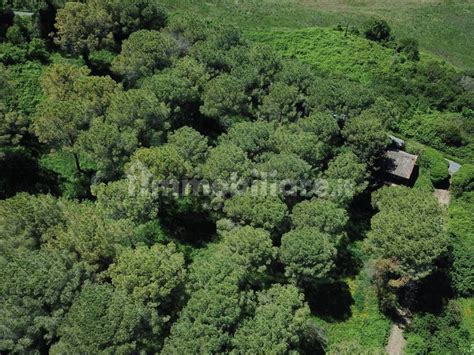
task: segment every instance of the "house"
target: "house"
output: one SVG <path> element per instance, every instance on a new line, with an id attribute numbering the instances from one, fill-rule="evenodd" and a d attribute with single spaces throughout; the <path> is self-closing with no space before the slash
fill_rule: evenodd
<path id="1" fill-rule="evenodd" d="M 388 149 L 385 154 L 385 160 L 383 165 L 383 169 L 390 179 L 402 184 L 412 185 L 416 180 L 418 174 L 418 170 L 416 164 L 418 157 L 417 155 L 413 155 L 398 149 Z"/>

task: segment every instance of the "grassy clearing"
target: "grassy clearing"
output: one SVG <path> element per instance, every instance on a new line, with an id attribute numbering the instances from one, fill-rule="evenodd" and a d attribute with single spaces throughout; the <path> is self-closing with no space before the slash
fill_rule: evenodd
<path id="1" fill-rule="evenodd" d="M 248 30 L 259 29 L 304 28 L 314 26 L 332 26 L 349 23 L 356 26 L 360 26 L 367 20 L 374 17 L 382 18 L 388 21 L 392 28 L 395 35 L 401 37 L 413 37 L 419 41 L 421 48 L 442 57 L 453 64 L 464 69 L 474 68 L 474 42 L 471 37 L 474 32 L 474 2 L 470 0 L 428 0 L 422 1 L 406 0 L 252 0 L 163 0 L 164 5 L 173 10 L 189 11 L 201 16 L 223 19 Z"/>
<path id="2" fill-rule="evenodd" d="M 368 353 L 382 353 L 390 332 L 391 322 L 379 311 L 376 293 L 374 287 L 371 283 L 366 269 L 364 270 L 354 279 L 347 280 L 354 303 L 351 307 L 351 315 L 346 321 L 330 322 L 317 318 L 315 320 L 325 331 L 329 342 L 328 349 L 334 351 L 336 346 L 362 347 Z"/>
<path id="3" fill-rule="evenodd" d="M 383 72 L 389 68 L 394 58 L 393 50 L 381 46 L 375 42 L 368 41 L 356 35 L 345 35 L 341 32 L 332 29 L 314 28 L 302 29 L 304 30 L 276 31 L 256 31 L 247 33 L 247 37 L 254 41 L 269 44 L 287 57 L 295 57 L 308 64 L 324 72 L 343 76 L 364 83 L 369 83 L 376 72 Z"/>

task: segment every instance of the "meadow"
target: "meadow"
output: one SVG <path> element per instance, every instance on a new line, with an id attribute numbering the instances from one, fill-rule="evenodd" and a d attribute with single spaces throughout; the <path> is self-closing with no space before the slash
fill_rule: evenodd
<path id="1" fill-rule="evenodd" d="M 291 29 L 304 28 L 316 26 L 333 27 L 339 24 L 360 27 L 368 20 L 375 17 L 385 19 L 391 26 L 396 37 L 412 37 L 419 41 L 421 49 L 434 54 L 463 69 L 471 69 L 474 65 L 474 43 L 470 35 L 474 30 L 474 2 L 467 0 L 425 0 L 421 1 L 407 0 L 365 0 L 182 0 L 164 0 L 163 3 L 172 10 L 184 10 L 212 18 L 224 19 L 244 29 L 250 30 L 261 29 Z"/>

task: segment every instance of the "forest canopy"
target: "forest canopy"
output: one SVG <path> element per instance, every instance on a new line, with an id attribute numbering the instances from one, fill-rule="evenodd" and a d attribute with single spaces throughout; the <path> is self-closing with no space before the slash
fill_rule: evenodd
<path id="1" fill-rule="evenodd" d="M 83 1 L 6 1 L 0 8 L 0 266 L 0 353 L 214 353 L 301 354 L 383 352 L 391 322 L 401 317 L 414 322 L 406 329 L 412 353 L 462 353 L 470 341 L 457 298 L 472 296 L 472 209 L 473 165 L 473 137 L 474 98 L 471 74 L 436 60 L 425 60 L 413 38 L 396 38 L 387 22 L 376 18 L 360 28 L 313 29 L 279 33 L 245 32 L 235 24 L 170 8 L 154 0 L 91 0 Z M 392 147 L 391 133 L 419 142 L 406 148 L 420 156 L 417 182 L 408 187 L 385 185 L 385 152 Z M 448 211 L 433 195 L 433 190 L 448 184 L 454 200 Z M 464 164 L 450 180 L 446 156 Z M 341 65 L 344 54 L 353 66 Z M 439 286 L 429 303 L 423 301 Z M 373 53 L 373 62 L 366 62 L 367 53 Z"/>

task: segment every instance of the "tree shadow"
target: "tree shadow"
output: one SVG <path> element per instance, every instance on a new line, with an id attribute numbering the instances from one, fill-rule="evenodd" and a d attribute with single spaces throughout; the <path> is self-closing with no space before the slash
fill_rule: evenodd
<path id="1" fill-rule="evenodd" d="M 444 270 L 438 270 L 417 283 L 412 285 L 409 285 L 402 289 L 399 294 L 399 298 L 401 306 L 408 309 L 414 313 L 427 313 L 440 314 L 450 298 L 454 297 L 454 293 L 451 287 L 449 276 Z"/>
<path id="2" fill-rule="evenodd" d="M 50 193 L 54 195 L 60 195 L 58 175 L 48 170 L 43 169 L 38 163 L 37 159 L 27 152 L 19 150 L 1 151 L 0 162 L 0 199 L 12 197 L 18 192 L 37 193 Z"/>
<path id="3" fill-rule="evenodd" d="M 195 204 L 188 204 L 181 200 L 175 200 L 171 201 L 167 201 L 166 204 L 161 206 L 159 216 L 166 234 L 179 241 L 190 245 L 194 247 L 202 247 L 213 240 L 216 234 L 216 224 L 207 211 L 204 211 Z"/>
<path id="4" fill-rule="evenodd" d="M 352 314 L 351 307 L 354 303 L 348 284 L 342 280 L 329 283 L 306 283 L 303 287 L 305 292 L 306 298 L 312 313 L 322 319 L 329 322 L 334 322 L 347 320 Z"/>

